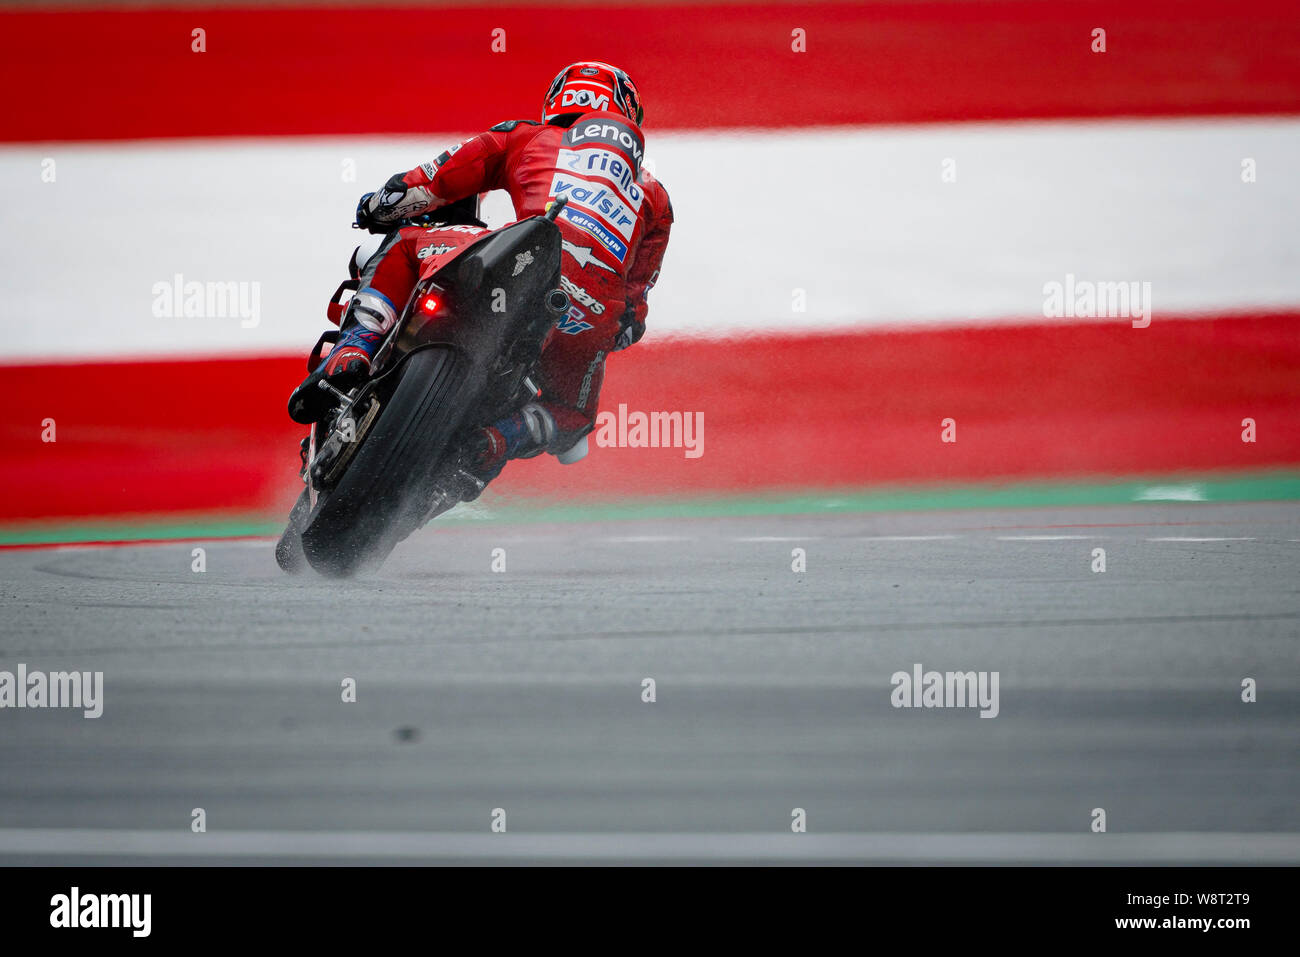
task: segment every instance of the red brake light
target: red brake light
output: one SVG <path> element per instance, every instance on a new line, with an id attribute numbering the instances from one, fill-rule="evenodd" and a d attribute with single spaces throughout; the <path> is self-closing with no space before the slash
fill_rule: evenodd
<path id="1" fill-rule="evenodd" d="M 420 307 L 421 311 L 427 314 L 432 315 L 439 309 L 440 303 L 438 299 L 432 296 L 428 296 L 423 299 Z"/>

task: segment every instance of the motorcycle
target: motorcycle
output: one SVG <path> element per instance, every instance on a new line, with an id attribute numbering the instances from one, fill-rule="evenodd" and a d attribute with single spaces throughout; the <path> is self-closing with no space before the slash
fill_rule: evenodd
<path id="1" fill-rule="evenodd" d="M 571 305 L 560 285 L 561 234 L 554 221 L 565 201 L 560 198 L 544 213 L 482 235 L 447 257 L 431 256 L 425 266 L 403 311 L 374 354 L 368 379 L 345 394 L 323 379 L 317 385 L 333 393 L 336 403 L 312 428 L 301 449 L 303 488 L 276 548 L 276 561 L 285 572 L 298 572 L 306 565 L 329 577 L 345 577 L 379 566 L 402 540 L 436 516 L 477 497 L 487 483 L 471 470 L 466 440 L 480 428 L 510 414 L 542 395 L 534 379 L 546 337 Z M 309 372 L 340 333 L 333 330 L 322 336 L 308 361 Z M 343 313 L 343 292 L 359 288 L 357 279 L 342 283 L 330 303 L 333 317 Z M 475 227 L 450 227 L 477 234 Z M 417 225 L 440 225 L 425 218 Z"/>

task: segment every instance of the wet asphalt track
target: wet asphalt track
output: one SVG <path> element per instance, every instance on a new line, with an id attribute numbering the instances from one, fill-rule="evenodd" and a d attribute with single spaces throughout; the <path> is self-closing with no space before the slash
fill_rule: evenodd
<path id="1" fill-rule="evenodd" d="M 105 713 L 0 709 L 0 863 L 649 861 L 1300 862 L 1300 506 L 1204 504 L 429 528 L 401 547 L 379 577 L 342 584 L 280 575 L 268 541 L 0 552 L 3 623 L 0 668 L 103 670 Z M 999 671 L 999 717 L 981 720 L 974 710 L 895 710 L 889 676 L 920 661 L 926 670 Z M 1258 703 L 1240 702 L 1242 678 L 1258 679 Z M 808 834 L 789 833 L 794 807 L 807 810 Z M 190 833 L 194 807 L 206 809 L 208 833 Z M 1089 833 L 1095 807 L 1107 811 L 1107 834 Z M 493 808 L 506 810 L 507 834 L 490 833 Z M 792 548 L 807 549 L 807 572 L 791 572 Z M 194 545 L 206 547 L 206 572 L 190 571 Z M 341 702 L 343 678 L 357 680 L 357 702 Z M 1095 547 L 1106 549 L 1106 573 L 1089 570 Z M 657 701 L 642 702 L 643 678 L 656 679 Z M 492 572 L 492 549 L 505 549 L 505 572 Z"/>

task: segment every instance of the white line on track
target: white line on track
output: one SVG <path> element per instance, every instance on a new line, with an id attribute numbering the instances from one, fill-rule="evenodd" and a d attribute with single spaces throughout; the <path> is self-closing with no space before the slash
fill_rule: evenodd
<path id="1" fill-rule="evenodd" d="M 1205 501 L 1204 489 L 1198 485 L 1167 485 L 1165 486 L 1151 486 L 1143 489 L 1134 497 L 1134 501 L 1142 502 L 1151 501 L 1159 502 L 1180 501 Z"/>
<path id="2" fill-rule="evenodd" d="M 122 547 L 152 548 L 189 546 L 197 542 L 215 543 L 227 548 L 266 549 L 275 539 L 246 539 L 194 538 L 173 540 L 112 543 L 70 543 L 44 547 L 51 552 L 70 552 Z M 726 540 L 738 543 L 772 543 L 791 542 L 798 543 L 822 541 L 909 542 L 951 541 L 967 537 L 959 534 L 935 534 L 931 535 L 859 535 L 826 537 L 821 535 L 791 536 L 733 536 Z M 701 540 L 698 536 L 677 535 L 630 535 L 593 538 L 588 541 L 616 544 L 644 544 L 693 542 Z M 1040 535 L 1012 535 L 996 536 L 996 541 L 1013 542 L 1041 542 L 1099 540 L 1112 537 L 1107 535 L 1069 535 L 1044 534 Z M 1143 539 L 1152 543 L 1170 543 L 1174 542 L 1199 543 L 1260 541 L 1257 537 L 1217 537 L 1165 536 Z M 533 543 L 567 541 L 562 535 L 513 535 L 499 540 L 506 543 Z M 1300 539 L 1286 539 L 1290 543 L 1300 543 Z"/>
<path id="3" fill-rule="evenodd" d="M 838 833 L 814 834 L 732 833 L 593 833 L 512 834 L 367 831 L 216 831 L 195 835 L 186 830 L 50 829 L 4 828 L 0 830 L 0 855 L 93 857 L 252 858 L 492 860 L 497 859 L 600 860 L 795 860 L 907 862 L 936 861 L 961 862 L 998 861 L 1036 863 L 1137 861 L 1155 863 L 1293 864 L 1300 861 L 1300 832 L 1189 832 L 1081 834 L 1071 833 Z"/>

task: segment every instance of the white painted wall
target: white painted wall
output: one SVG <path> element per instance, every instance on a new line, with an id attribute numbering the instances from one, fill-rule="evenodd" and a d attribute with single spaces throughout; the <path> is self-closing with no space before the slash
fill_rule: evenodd
<path id="1" fill-rule="evenodd" d="M 802 332 L 829 328 L 1042 319 L 1043 284 L 1071 272 L 1081 279 L 1150 281 L 1156 315 L 1300 306 L 1300 119 L 1208 121 L 971 124 L 754 134 L 650 136 L 648 156 L 673 197 L 677 220 L 661 284 L 652 296 L 651 335 L 731 335 L 746 331 Z M 304 349 L 324 326 L 323 308 L 361 234 L 348 228 L 357 196 L 457 141 L 455 134 L 427 138 L 180 141 L 126 145 L 45 144 L 0 147 L 0 321 L 6 362 L 67 356 L 280 352 Z M 158 318 L 152 313 L 153 287 L 179 273 L 188 280 L 260 283 L 260 316 L 256 325 L 233 318 Z M 1241 162 L 1256 160 L 1258 182 L 1242 183 Z M 956 183 L 941 182 L 943 159 L 956 160 Z M 509 218 L 508 200 L 488 206 L 497 224 Z M 792 312 L 793 290 L 806 290 L 807 312 Z M 41 182 L 44 159 L 54 160 L 55 182 Z M 356 182 L 342 179 L 346 160 L 355 162 Z"/>

